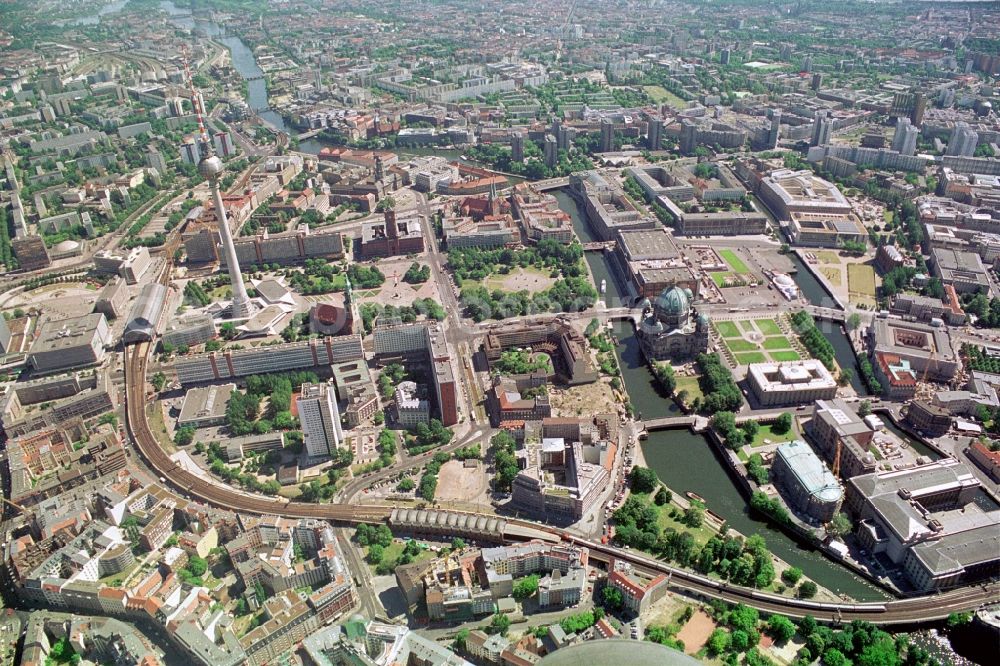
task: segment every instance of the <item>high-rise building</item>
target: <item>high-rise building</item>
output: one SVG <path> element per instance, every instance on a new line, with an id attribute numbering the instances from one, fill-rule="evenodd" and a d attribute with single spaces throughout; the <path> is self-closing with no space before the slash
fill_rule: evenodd
<path id="1" fill-rule="evenodd" d="M 768 115 L 770 124 L 767 137 L 766 148 L 773 149 L 777 147 L 780 137 L 780 130 L 781 110 L 774 108 L 768 110 Z"/>
<path id="2" fill-rule="evenodd" d="M 329 456 L 339 447 L 343 439 L 335 387 L 332 383 L 322 383 L 318 384 L 303 384 L 297 404 L 297 408 L 304 439 L 305 452 L 311 457 Z"/>
<path id="3" fill-rule="evenodd" d="M 648 136 L 647 134 L 648 148 L 651 150 L 659 150 L 661 145 L 661 140 L 663 125 L 663 120 L 659 118 L 654 118 L 649 121 L 648 128 Z"/>
<path id="4" fill-rule="evenodd" d="M 730 63 L 731 55 L 731 49 L 725 48 L 720 51 L 720 63 L 723 65 L 727 65 Z"/>
<path id="5" fill-rule="evenodd" d="M 688 119 L 683 119 L 681 123 L 680 150 L 682 154 L 688 155 L 693 154 L 697 144 L 697 125 L 692 121 Z"/>
<path id="6" fill-rule="evenodd" d="M 11 242 L 12 248 L 21 268 L 27 271 L 39 270 L 52 264 L 43 238 L 38 235 L 26 235 L 15 238 Z"/>
<path id="7" fill-rule="evenodd" d="M 186 163 L 197 165 L 200 161 L 201 157 L 201 151 L 197 142 L 189 140 L 182 143 L 180 147 L 180 158 Z"/>
<path id="8" fill-rule="evenodd" d="M 162 175 L 166 173 L 167 165 L 166 161 L 163 156 L 158 150 L 150 149 L 146 154 L 146 161 L 148 166 L 156 170 Z"/>
<path id="9" fill-rule="evenodd" d="M 814 73 L 812 77 L 810 86 L 813 91 L 817 91 L 821 88 L 823 79 L 822 73 Z"/>
<path id="10" fill-rule="evenodd" d="M 828 111 L 817 111 L 815 117 L 811 142 L 810 146 L 818 146 L 828 144 L 832 133 L 832 120 L 830 119 Z"/>
<path id="11" fill-rule="evenodd" d="M 923 118 L 926 110 L 927 102 L 925 95 L 921 92 L 916 92 L 914 95 L 914 102 L 910 117 L 912 123 L 918 127 L 922 125 Z"/>
<path id="12" fill-rule="evenodd" d="M 912 124 L 908 118 L 900 117 L 897 121 L 895 133 L 892 144 L 892 150 L 904 155 L 911 156 L 915 154 L 919 130 Z"/>
<path id="13" fill-rule="evenodd" d="M 967 123 L 960 121 L 955 123 L 953 130 L 949 138 L 946 152 L 946 156 L 970 157 L 974 155 L 978 142 L 978 133 L 971 129 Z"/>
<path id="14" fill-rule="evenodd" d="M 512 132 L 510 136 L 512 151 L 512 161 L 519 163 L 523 163 L 524 159 L 524 135 L 519 132 Z"/>
<path id="15" fill-rule="evenodd" d="M 228 157 L 234 153 L 233 143 L 230 134 L 227 132 L 218 132 L 214 134 L 212 139 L 215 150 L 217 154 L 223 157 Z"/>
<path id="16" fill-rule="evenodd" d="M 609 119 L 602 119 L 600 126 L 600 152 L 611 152 L 614 148 L 614 123 Z"/>
<path id="17" fill-rule="evenodd" d="M 811 56 L 805 56 L 802 66 L 802 71 L 807 72 L 811 72 L 812 68 L 812 60 Z"/>
<path id="18" fill-rule="evenodd" d="M 558 162 L 558 149 L 556 137 L 550 134 L 546 134 L 544 138 L 544 160 L 546 165 L 550 168 L 554 168 Z"/>

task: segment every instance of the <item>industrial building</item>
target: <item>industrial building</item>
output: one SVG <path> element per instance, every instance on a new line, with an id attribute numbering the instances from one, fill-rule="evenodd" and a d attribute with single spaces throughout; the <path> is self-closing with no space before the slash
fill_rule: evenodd
<path id="1" fill-rule="evenodd" d="M 780 490 L 787 504 L 801 514 L 812 520 L 823 523 L 829 522 L 839 510 L 843 499 L 843 490 L 837 480 L 822 461 L 804 441 L 797 440 L 781 445 L 777 448 L 771 470 L 771 477 Z"/>
<path id="2" fill-rule="evenodd" d="M 821 361 L 814 359 L 806 359 L 801 361 L 755 363 L 748 366 L 747 381 L 756 402 L 762 407 L 769 407 L 810 403 L 819 400 L 828 400 L 836 397 L 837 389 L 837 382 Z"/>

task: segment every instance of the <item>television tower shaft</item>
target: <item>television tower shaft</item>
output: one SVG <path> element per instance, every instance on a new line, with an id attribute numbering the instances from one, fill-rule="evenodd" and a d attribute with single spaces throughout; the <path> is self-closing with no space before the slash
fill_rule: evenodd
<path id="1" fill-rule="evenodd" d="M 201 97 L 196 92 L 191 74 L 185 48 L 184 59 L 185 73 L 189 85 L 192 102 L 196 115 L 199 129 L 201 158 L 197 167 L 199 174 L 209 182 L 216 214 L 218 229 L 230 278 L 232 291 L 231 319 L 248 319 L 253 315 L 255 309 L 246 291 L 232 235 L 229 226 L 220 186 L 219 179 L 224 167 L 220 158 L 214 154 L 212 145 L 205 127 L 201 105 Z"/>

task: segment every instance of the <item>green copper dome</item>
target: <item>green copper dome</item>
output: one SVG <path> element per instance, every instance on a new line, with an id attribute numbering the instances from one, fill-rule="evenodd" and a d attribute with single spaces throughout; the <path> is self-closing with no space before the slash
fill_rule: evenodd
<path id="1" fill-rule="evenodd" d="M 690 310 L 691 291 L 675 286 L 663 290 L 657 297 L 655 303 L 655 308 L 664 315 L 671 316 L 681 316 L 687 314 Z"/>

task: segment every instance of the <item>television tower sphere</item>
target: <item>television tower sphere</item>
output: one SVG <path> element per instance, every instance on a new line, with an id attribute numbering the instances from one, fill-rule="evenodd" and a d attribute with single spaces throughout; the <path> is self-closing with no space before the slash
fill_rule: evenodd
<path id="1" fill-rule="evenodd" d="M 203 178 L 210 179 L 214 178 L 223 171 L 224 166 L 221 159 L 215 155 L 210 155 L 201 160 L 198 166 L 198 172 Z"/>

